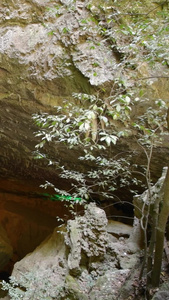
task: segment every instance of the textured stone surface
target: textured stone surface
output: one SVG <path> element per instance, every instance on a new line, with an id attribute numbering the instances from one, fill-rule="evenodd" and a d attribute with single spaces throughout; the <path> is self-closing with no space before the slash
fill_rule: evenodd
<path id="1" fill-rule="evenodd" d="M 1 299 L 6 300 L 10 300 L 10 297 L 8 296 L 4 296 L 6 297 L 0 298 Z"/>
<path id="2" fill-rule="evenodd" d="M 130 274 L 130 270 L 126 269 L 125 270 L 111 271 L 110 270 L 105 273 L 105 275 L 100 277 L 97 281 L 95 285 L 90 294 L 90 299 L 93 300 L 99 299 L 112 300 L 117 300 L 118 298 L 119 292 L 125 281 L 129 276 Z"/>
<path id="3" fill-rule="evenodd" d="M 64 214 L 69 215 L 68 211 L 65 207 L 63 202 L 56 202 L 50 201 L 48 197 L 43 197 L 44 189 L 39 188 L 38 182 L 34 182 L 26 180 L 10 180 L 0 179 L 0 222 L 7 234 L 9 240 L 5 241 L 2 235 L 1 239 L 1 243 L 11 244 L 13 251 L 13 255 L 8 255 L 6 262 L 7 266 L 5 266 L 6 270 L 10 273 L 13 267 L 13 263 L 23 258 L 28 253 L 34 250 L 48 235 L 52 233 L 54 228 L 58 225 L 57 216 L 63 217 Z M 8 265 L 9 257 L 11 260 Z M 8 246 L 9 250 L 10 246 Z"/>
<path id="4" fill-rule="evenodd" d="M 80 263 L 83 256 L 85 256 L 90 259 L 90 264 L 94 260 L 101 260 L 104 256 L 106 252 L 107 242 L 108 237 L 106 230 L 107 220 L 105 212 L 99 208 L 94 205 L 96 204 L 90 204 L 86 210 L 84 216 L 79 218 L 79 217 L 74 220 L 70 220 L 67 227 L 68 233 L 66 237 L 65 236 L 66 243 L 70 249 L 70 252 L 68 258 L 68 265 L 70 273 L 77 273 L 81 272 L 80 267 Z"/>
<path id="5" fill-rule="evenodd" d="M 89 18 L 89 12 L 82 8 L 83 2 L 77 2 L 74 9 L 69 8 L 69 5 L 63 3 L 61 6 L 58 1 L 58 10 L 56 3 L 51 1 L 42 2 L 38 1 L 28 2 L 21 0 L 16 3 L 3 1 L 0 5 L 1 24 L 0 31 L 0 108 L 1 117 L 0 119 L 1 127 L 0 129 L 2 146 L 0 151 L 1 173 L 9 175 L 23 175 L 27 176 L 30 174 L 41 178 L 36 169 L 36 162 L 31 160 L 32 152 L 36 143 L 33 133 L 35 129 L 32 123 L 31 117 L 32 113 L 43 111 L 47 111 L 57 105 L 62 105 L 63 101 L 67 97 L 71 99 L 72 92 L 88 92 L 92 89 L 91 85 L 98 85 L 113 78 L 113 66 L 112 61 L 116 62 L 114 57 L 105 45 L 101 45 L 92 50 L 88 39 L 97 36 L 98 44 L 101 40 L 96 31 L 94 23 L 88 24 L 88 29 L 83 30 L 80 24 L 81 18 Z M 93 63 L 97 57 L 98 61 L 97 72 L 99 76 L 94 76 Z M 103 58 L 102 51 L 104 52 L 104 60 Z M 108 67 L 110 72 L 106 72 Z"/>
<path id="6" fill-rule="evenodd" d="M 105 25 L 104 18 L 115 12 L 111 1 L 106 3 L 106 7 L 104 1 L 100 1 L 100 8 L 95 6 L 95 0 L 87 1 L 31 1 L 20 0 L 16 2 L 3 0 L 0 4 L 0 139 L 1 143 L 0 152 L 0 175 L 3 176 L 43 178 L 51 178 L 53 173 L 47 167 L 43 161 L 32 160 L 32 152 L 37 141 L 33 134 L 36 129 L 33 125 L 31 117 L 32 113 L 53 111 L 54 106 L 63 104 L 64 99 L 72 101 L 72 92 L 98 93 L 105 89 L 105 97 L 110 96 L 114 82 L 114 78 L 119 76 L 119 59 L 117 51 L 111 51 L 109 42 L 100 31 Z M 152 79 L 150 84 L 146 88 L 147 105 L 156 98 L 168 99 L 169 93 L 167 80 L 162 79 Z M 51 154 L 70 166 L 77 163 L 77 157 L 76 152 L 70 154 L 65 150 L 60 151 L 58 148 L 51 150 Z M 165 73 L 165 66 L 163 70 L 156 66 L 150 71 L 145 63 L 140 62 L 135 76 L 145 76 L 154 75 L 158 70 L 158 75 Z M 153 161 L 153 171 L 156 175 L 159 170 L 168 160 L 167 149 L 163 148 L 160 157 L 158 152 Z M 130 141 L 120 147 L 118 151 L 123 151 L 124 148 L 132 151 L 137 146 Z M 123 47 L 123 40 L 115 33 L 115 45 Z M 155 4 L 146 0 L 146 10 L 153 10 Z M 133 109 L 133 114 L 141 112 L 143 108 L 141 104 Z M 123 74 L 127 80 L 129 75 Z"/>
<path id="7" fill-rule="evenodd" d="M 113 92 L 114 84 L 114 78 L 119 76 L 121 71 L 119 63 L 120 53 L 112 50 L 111 46 L 123 47 L 125 43 L 121 36 L 115 35 L 111 45 L 106 37 L 98 29 L 98 21 L 102 29 L 105 25 L 105 17 L 114 13 L 114 8 L 111 1 L 96 0 L 82 1 L 64 0 L 58 1 L 42 0 L 1 0 L 0 5 L 0 177 L 38 180 L 34 186 L 24 183 L 20 190 L 9 181 L 6 187 L 4 180 L 0 182 L 1 187 L 0 198 L 0 220 L 7 233 L 15 253 L 14 261 L 23 257 L 27 252 L 32 251 L 55 226 L 55 215 L 63 216 L 63 205 L 45 203 L 37 194 L 37 186 L 47 179 L 55 183 L 59 189 L 68 187 L 68 183 L 63 180 L 58 179 L 57 172 L 42 161 L 34 161 L 32 153 L 37 142 L 34 133 L 36 129 L 31 118 L 33 113 L 46 112 L 55 112 L 54 106 L 63 104 L 64 100 L 73 101 L 72 92 L 94 93 L 106 99 Z M 143 82 L 144 96 L 147 107 L 155 100 L 160 98 L 168 103 L 169 95 L 168 81 L 163 78 L 152 78 L 146 87 Z M 82 292 L 84 286 L 80 283 L 84 279 L 87 293 L 94 276 L 104 276 L 101 266 L 96 263 L 92 262 L 91 268 L 93 277 L 89 276 L 88 269 L 82 272 L 80 279 L 74 281 L 69 273 L 67 280 L 67 288 L 74 298 L 83 297 L 83 292 L 77 293 L 77 285 Z M 117 246 L 115 237 L 109 236 L 112 244 L 108 248 L 113 256 L 113 262 L 109 257 L 104 266 L 113 268 L 117 264 L 126 269 L 130 261 L 126 260 L 126 255 L 120 255 L 119 251 L 126 253 L 128 247 L 132 253 L 139 245 L 133 246 L 133 241 L 126 247 L 122 242 Z M 78 269 L 81 262 L 79 256 L 81 252 L 85 252 L 82 262 L 86 263 L 86 256 L 90 256 L 87 240 L 88 241 L 99 237 L 89 227 L 82 245 L 81 238 L 84 234 L 77 236 L 71 231 L 69 238 L 76 246 L 80 244 L 80 248 L 76 247 L 69 252 L 70 256 L 78 249 L 78 258 L 72 269 Z M 167 136 L 163 146 L 155 148 L 151 166 L 153 176 L 159 177 L 162 167 L 168 163 L 169 143 Z M 85 167 L 77 164 L 78 148 L 71 152 L 65 148 L 51 147 L 50 152 L 51 156 L 59 160 L 70 168 L 76 166 L 80 169 Z M 140 149 L 134 139 L 124 139 L 121 143 L 111 149 L 112 156 L 121 152 L 136 153 L 136 163 L 145 164 L 147 159 L 140 153 Z M 135 70 L 129 70 L 139 79 L 145 76 L 161 75 L 166 74 L 166 68 L 155 65 L 153 71 L 149 69 L 146 63 L 140 62 Z M 154 12 L 155 2 L 145 0 L 141 13 L 150 11 Z M 142 113 L 146 108 L 139 102 L 137 106 L 133 107 L 133 116 Z M 79 231 L 71 222 L 68 230 Z M 128 74 L 123 74 L 125 81 L 129 78 Z M 125 0 L 120 2 L 126 9 Z M 129 86 L 133 86 L 134 82 L 128 82 Z M 122 190 L 121 196 L 126 197 Z M 41 275 L 46 275 L 44 269 Z M 125 10 L 125 16 L 129 12 Z M 102 244 L 101 250 L 105 250 Z M 100 4 L 97 8 L 96 2 Z M 93 254 L 95 250 L 91 247 Z M 119 227 L 117 231 L 121 233 Z"/>
<path id="8" fill-rule="evenodd" d="M 143 194 L 139 195 L 135 195 L 133 198 L 133 202 L 135 209 L 135 216 L 139 218 L 143 217 L 142 216 L 142 211 L 146 214 L 148 209 L 149 203 L 150 201 L 151 200 L 150 211 L 150 213 L 153 212 L 155 202 L 160 203 L 161 201 L 162 198 L 163 200 L 164 188 L 165 180 L 167 172 L 167 168 L 166 166 L 163 170 L 161 177 L 158 180 L 155 185 L 151 187 L 151 199 L 150 198 L 149 195 L 149 190 L 144 191 Z"/>
<path id="9" fill-rule="evenodd" d="M 129 225 L 116 221 L 113 220 L 109 220 L 107 227 L 107 232 L 110 233 L 111 233 L 118 236 L 128 236 L 128 238 L 133 230 L 133 227 Z"/>
<path id="10" fill-rule="evenodd" d="M 51 236 L 44 241 L 34 252 L 29 254 L 23 259 L 15 264 L 12 275 L 24 286 L 28 286 L 28 291 L 23 295 L 23 299 L 37 299 L 37 297 L 42 297 L 39 299 L 52 299 L 52 297 L 58 299 L 72 299 L 81 300 L 98 299 L 102 300 L 109 299 L 117 299 L 123 285 L 130 275 L 132 268 L 136 266 L 139 256 L 131 252 L 126 239 L 118 240 L 115 241 L 106 231 L 107 221 L 104 211 L 92 204 L 91 203 L 83 216 L 76 217 L 75 220 L 69 221 L 67 227 L 56 228 Z"/>
<path id="11" fill-rule="evenodd" d="M 4 228 L 0 225 L 0 270 L 2 270 L 4 266 L 8 263 L 9 259 L 12 258 L 13 252 L 12 245 L 11 247 L 10 241 Z"/>
<path id="12" fill-rule="evenodd" d="M 159 291 L 156 292 L 152 299 L 153 300 L 168 300 L 169 298 L 169 282 L 164 282 L 166 283 L 163 283 L 161 287 L 160 286 Z"/>
<path id="13" fill-rule="evenodd" d="M 153 300 L 169 300 L 169 292 L 167 291 L 160 291 L 157 293 L 156 294 L 153 298 Z"/>

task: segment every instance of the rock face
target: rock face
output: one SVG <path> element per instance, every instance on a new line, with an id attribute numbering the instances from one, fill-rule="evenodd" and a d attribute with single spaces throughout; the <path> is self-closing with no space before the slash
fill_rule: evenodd
<path id="1" fill-rule="evenodd" d="M 107 220 L 104 211 L 92 204 L 86 209 L 84 216 L 75 217 L 75 220 L 68 221 L 67 231 L 65 227 L 56 228 L 52 235 L 47 239 L 32 253 L 28 255 L 22 260 L 16 263 L 12 275 L 19 283 L 23 288 L 17 288 L 15 293 L 22 295 L 23 299 L 69 299 L 86 300 L 91 299 L 93 300 L 97 298 L 106 300 L 110 299 L 113 300 L 119 299 L 122 287 L 125 281 L 130 276 L 130 270 L 138 263 L 138 254 L 132 252 L 125 239 L 118 240 L 106 232 Z M 27 291 L 23 292 L 26 287 Z"/>
<path id="2" fill-rule="evenodd" d="M 9 260 L 12 256 L 13 254 L 13 250 L 10 244 L 9 238 L 8 238 L 7 234 L 2 226 L 0 228 L 0 269 L 4 269 L 2 268 L 7 264 Z"/>
<path id="3" fill-rule="evenodd" d="M 107 82 L 113 78 L 113 73 L 115 58 L 108 50 L 105 45 L 101 44 L 96 49 L 92 49 L 90 41 L 86 35 L 91 28 L 91 24 L 88 25 L 88 29 L 84 30 L 81 21 L 84 18 L 89 18 L 89 13 L 83 9 L 83 2 L 77 2 L 76 7 L 69 8 L 69 4 L 56 2 L 46 1 L 42 3 L 40 1 L 26 2 L 21 0 L 16 3 L 3 1 L 0 5 L 1 26 L 0 29 L 0 82 L 1 142 L 2 146 L 0 152 L 1 174 L 13 175 L 13 174 L 29 176 L 29 174 L 39 176 L 36 170 L 36 162 L 31 163 L 32 152 L 36 143 L 33 134 L 35 129 L 31 118 L 32 113 L 39 112 L 48 111 L 55 106 L 62 105 L 65 99 L 70 99 L 73 92 L 84 92 L 89 93 L 92 88 L 92 85 L 96 85 Z M 98 63 L 97 71 L 99 76 L 94 76 L 93 64 L 97 55 Z M 92 32 L 88 34 L 93 36 L 96 34 Z M 100 43 L 100 38 L 96 42 Z M 104 53 L 104 59 L 102 54 L 102 50 Z M 96 27 L 91 29 L 95 31 Z M 33 169 L 31 173 L 31 166 Z"/>
<path id="4" fill-rule="evenodd" d="M 42 2 L 37 0 L 31 1 L 20 0 L 16 2 L 3 0 L 0 4 L 0 123 L 0 135 L 1 143 L 0 154 L 1 176 L 21 176 L 47 179 L 49 171 L 44 163 L 32 160 L 32 152 L 37 141 L 32 133 L 36 130 L 31 119 L 32 113 L 43 112 L 52 112 L 55 106 L 62 105 L 64 100 L 73 101 L 72 92 L 92 93 L 103 88 L 106 97 L 112 93 L 112 86 L 119 75 L 120 52 L 109 50 L 112 46 L 104 36 L 105 19 L 115 11 L 108 0 L 107 6 L 100 0 L 100 7 L 95 5 L 95 1 L 52 1 L 46 0 Z M 157 97 L 166 100 L 169 94 L 167 80 L 161 78 L 152 80 L 147 89 L 147 96 L 153 100 Z M 60 151 L 54 154 L 65 162 L 69 160 L 69 165 L 76 163 L 76 154 L 72 155 L 71 160 L 68 152 Z M 151 75 L 145 63 L 138 66 L 138 74 L 147 76 Z M 114 46 L 123 46 L 123 42 L 118 35 L 114 35 Z M 146 8 L 153 11 L 154 5 L 146 1 Z M 164 74 L 165 70 L 159 71 Z"/>
<path id="5" fill-rule="evenodd" d="M 63 105 L 65 100 L 73 102 L 72 92 L 98 95 L 105 99 L 111 95 L 116 84 L 115 79 L 121 75 L 120 59 L 123 54 L 118 49 L 125 47 L 125 41 L 117 35 L 111 37 L 111 44 L 109 37 L 105 36 L 105 30 L 109 26 L 108 17 L 119 13 L 112 5 L 112 1 L 95 0 L 85 1 L 62 0 L 58 1 L 48 0 L 17 0 L 1 0 L 0 5 L 0 178 L 0 221 L 5 232 L 2 236 L 1 243 L 5 250 L 0 252 L 2 264 L 1 268 L 9 260 L 13 252 L 13 262 L 24 257 L 27 253 L 31 251 L 50 233 L 56 225 L 56 216 L 65 214 L 63 205 L 44 202 L 38 187 L 46 180 L 53 181 L 58 188 L 65 189 L 70 184 L 60 180 L 55 169 L 50 168 L 44 161 L 33 160 L 33 152 L 38 141 L 33 134 L 37 129 L 32 120 L 32 114 L 44 112 L 55 113 L 55 106 Z M 52 254 L 48 269 L 50 279 L 56 271 L 56 282 L 60 289 L 56 292 L 62 294 L 62 279 L 66 280 L 68 294 L 75 298 L 85 299 L 81 282 L 86 280 L 86 290 L 90 295 L 91 283 L 93 289 L 90 296 L 98 298 L 98 292 L 105 278 L 109 278 L 111 283 L 114 277 L 120 278 L 123 272 L 130 269 L 125 254 L 122 259 L 118 254 L 116 242 L 106 243 L 102 234 L 105 230 L 106 220 L 103 227 L 98 224 L 98 230 L 93 232 L 93 225 L 90 221 L 90 213 L 88 210 L 88 221 L 91 227 L 89 228 L 83 223 L 83 219 L 79 220 L 78 227 L 71 220 L 69 224 L 66 244 L 60 233 L 55 232 L 49 241 L 55 244 L 55 239 L 61 239 L 63 246 L 60 254 L 64 261 L 56 259 L 56 266 L 59 270 L 59 276 L 53 264 L 56 252 Z M 148 100 L 146 105 L 160 98 L 167 102 L 169 97 L 169 87 L 166 78 L 152 78 L 145 87 L 143 83 L 144 98 Z M 70 152 L 65 148 L 56 147 L 47 149 L 54 160 L 58 159 L 70 168 L 78 165 L 77 161 L 78 149 Z M 169 145 L 167 137 L 164 146 L 155 148 L 152 165 L 153 175 L 159 177 L 162 167 L 168 163 Z M 167 65 L 160 68 L 156 65 L 151 71 L 145 63 L 141 62 L 134 70 L 130 67 L 129 72 L 133 72 L 135 77 L 140 79 L 145 76 L 166 75 Z M 125 151 L 134 153 L 137 144 L 132 140 L 126 140 L 116 147 L 111 147 L 112 155 Z M 43 276 L 48 276 L 41 262 L 48 252 L 48 246 L 40 246 L 41 255 L 37 260 Z M 97 266 L 97 258 L 110 261 L 112 269 L 103 274 L 101 268 Z M 155 2 L 146 0 L 141 12 L 145 13 L 145 9 L 154 11 Z M 133 115 L 146 109 L 141 102 L 133 110 Z M 144 164 L 145 160 L 142 155 L 137 155 L 137 162 Z M 98 239 L 99 247 L 93 250 L 91 242 L 94 238 L 95 245 Z M 129 77 L 128 73 L 122 72 L 122 78 L 127 81 Z M 117 228 L 115 236 L 121 236 L 121 227 Z M 119 246 L 126 253 L 126 247 L 122 242 Z M 121 270 L 113 269 L 116 264 L 121 266 Z M 89 267 L 82 271 L 83 262 Z M 69 254 L 68 263 L 65 257 L 66 250 Z M 112 260 L 107 255 L 107 251 L 112 254 Z M 134 86 L 133 81 L 129 81 L 129 86 Z M 102 211 L 100 220 L 105 220 Z M 90 259 L 96 260 L 90 266 Z M 17 188 L 15 185 L 13 179 L 17 180 Z M 122 24 L 121 16 L 117 21 Z M 126 228 L 126 237 L 130 230 Z M 125 1 L 121 1 L 122 5 L 125 7 Z M 74 260 L 75 255 L 78 255 L 78 259 Z M 89 268 L 94 272 L 90 275 Z M 38 274 L 39 278 L 39 284 L 42 277 Z M 82 253 L 82 263 L 79 257 Z M 104 293 L 109 287 L 105 286 Z M 105 269 L 108 264 L 105 260 Z M 105 293 L 102 297 L 106 300 Z M 87 231 L 83 231 L 84 225 Z M 80 274 L 78 280 L 76 274 Z M 126 10 L 126 14 L 131 12 Z M 72 240 L 74 245 L 72 249 Z"/>
<path id="6" fill-rule="evenodd" d="M 90 264 L 94 260 L 101 260 L 104 256 L 106 251 L 107 241 L 106 227 L 107 223 L 105 212 L 94 205 L 89 205 L 88 209 L 87 209 L 84 217 L 78 218 L 77 222 L 73 220 L 68 221 L 68 234 L 66 237 L 66 243 L 70 249 L 70 252 L 68 258 L 68 264 L 69 272 L 73 274 L 81 273 L 80 266 L 80 262 L 86 257 L 90 260 Z"/>
<path id="7" fill-rule="evenodd" d="M 1 225 L 0 236 L 1 234 L 0 243 L 0 254 L 1 258 L 0 263 L 0 272 L 4 268 L 10 275 L 14 263 L 24 257 L 28 253 L 33 251 L 48 235 L 52 233 L 54 229 L 59 223 L 57 220 L 57 216 L 63 217 L 64 214 L 69 215 L 67 208 L 65 208 L 64 203 L 59 201 L 55 202 L 51 201 L 49 198 L 44 196 L 44 189 L 38 187 L 38 183 L 36 182 L 22 180 L 10 180 L 0 179 L 0 221 Z"/>
<path id="8" fill-rule="evenodd" d="M 161 177 L 158 180 L 155 185 L 151 187 L 151 201 L 150 198 L 148 189 L 143 192 L 143 194 L 139 195 L 135 195 L 133 198 L 133 202 L 135 209 L 135 216 L 140 219 L 141 219 L 142 215 L 143 212 L 146 216 L 146 214 L 148 210 L 148 206 L 150 205 L 150 214 L 152 214 L 154 209 L 155 209 L 155 204 L 160 203 L 161 199 L 163 199 L 164 191 L 165 180 L 167 172 L 168 167 L 165 167 L 163 170 Z"/>

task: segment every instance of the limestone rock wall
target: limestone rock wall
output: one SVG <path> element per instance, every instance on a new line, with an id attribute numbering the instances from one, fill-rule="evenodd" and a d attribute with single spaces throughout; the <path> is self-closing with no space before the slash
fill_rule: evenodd
<path id="1" fill-rule="evenodd" d="M 53 111 L 54 106 L 62 105 L 64 100 L 72 101 L 72 92 L 96 93 L 105 90 L 105 96 L 112 94 L 113 79 L 119 76 L 120 53 L 113 51 L 109 40 L 102 33 L 109 15 L 116 13 L 111 1 L 105 3 L 101 0 L 96 4 L 94 0 L 88 1 L 48 1 L 32 1 L 18 0 L 17 2 L 4 0 L 0 4 L 0 140 L 1 144 L 0 151 L 0 172 L 1 176 L 35 177 L 40 179 L 48 176 L 49 171 L 44 163 L 32 161 L 32 152 L 37 141 L 32 133 L 36 130 L 31 119 L 32 113 Z M 146 92 L 148 97 L 152 99 L 156 97 L 167 99 L 169 94 L 167 81 L 161 78 L 152 80 Z M 60 156 L 62 160 L 73 164 L 76 163 L 76 154 L 70 158 L 68 153 L 59 150 L 55 155 Z M 156 70 L 150 72 L 146 65 L 141 62 L 137 70 L 137 76 L 155 74 Z M 116 34 L 113 42 L 115 46 L 123 46 L 124 41 Z M 147 0 L 145 6 L 147 10 L 153 10 L 155 4 Z M 159 70 L 157 65 L 158 75 L 164 74 L 166 70 Z M 126 1 L 121 1 L 122 12 Z M 138 113 L 137 108 L 133 113 Z M 128 75 L 124 74 L 127 80 Z"/>
<path id="2" fill-rule="evenodd" d="M 124 284 L 130 275 L 133 267 L 137 265 L 139 256 L 138 247 L 134 252 L 125 238 L 118 239 L 107 233 L 107 219 L 104 211 L 90 203 L 86 210 L 84 216 L 76 216 L 74 220 L 69 221 L 67 228 L 64 226 L 55 229 L 52 235 L 41 244 L 33 253 L 29 254 L 22 260 L 16 263 L 12 274 L 23 289 L 18 288 L 14 291 L 24 299 L 55 299 L 74 299 L 78 300 L 99 299 L 113 299 L 111 300 L 121 299 L 121 291 Z M 25 287 L 27 292 L 22 292 Z M 121 223 L 121 231 L 123 227 Z M 126 230 L 124 225 L 124 231 Z"/>
<path id="3" fill-rule="evenodd" d="M 22 258 L 27 254 L 35 249 L 53 230 L 59 223 L 57 217 L 67 218 L 63 215 L 70 215 L 65 207 L 63 202 L 53 202 L 48 198 L 43 196 L 44 189 L 38 187 L 38 182 L 20 180 L 18 181 L 13 179 L 9 180 L 1 179 L 0 182 L 0 225 L 1 223 L 0 232 L 0 255 L 1 259 L 0 266 L 0 271 L 5 270 L 10 274 L 13 268 L 14 263 Z"/>
<path id="4" fill-rule="evenodd" d="M 33 168 L 32 174 L 36 172 L 35 163 L 31 164 L 31 160 L 32 152 L 36 143 L 33 134 L 34 129 L 31 117 L 33 112 L 48 111 L 53 107 L 62 104 L 65 99 L 71 99 L 72 92 L 84 92 L 89 93 L 93 85 L 98 85 L 113 79 L 114 73 L 114 65 L 116 61 L 114 56 L 102 42 L 92 21 L 88 24 L 88 28 L 84 30 L 82 20 L 91 16 L 85 8 L 84 3 L 80 1 L 76 3 L 72 7 L 72 3 L 48 1 L 43 2 L 37 1 L 30 2 L 21 0 L 16 3 L 12 1 L 2 1 L 0 5 L 0 96 L 0 108 L 1 140 L 0 161 L 2 166 L 1 170 L 2 174 L 16 171 L 20 176 L 29 173 L 28 169 Z M 98 63 L 97 71 L 98 76 L 94 75 L 95 71 L 93 65 L 97 57 Z M 91 46 L 91 40 L 95 39 L 92 43 L 99 43 L 98 47 Z"/>
<path id="5" fill-rule="evenodd" d="M 9 239 L 6 232 L 2 226 L 0 228 L 0 270 L 3 269 L 4 266 L 8 263 L 10 258 L 12 258 L 13 254 L 13 250 Z"/>
<path id="6" fill-rule="evenodd" d="M 10 240 L 8 251 L 10 258 L 11 254 L 11 244 L 17 259 L 22 258 L 28 251 L 32 251 L 55 226 L 55 216 L 63 214 L 63 206 L 54 204 L 48 205 L 40 198 L 34 197 L 40 184 L 47 180 L 53 181 L 60 188 L 66 189 L 70 184 L 62 180 L 58 179 L 57 172 L 42 161 L 33 160 L 33 152 L 38 141 L 33 134 L 36 130 L 32 120 L 32 113 L 49 112 L 54 113 L 56 105 L 63 105 L 65 100 L 73 101 L 72 92 L 93 93 L 100 95 L 105 99 L 113 93 L 115 85 L 114 79 L 119 76 L 120 68 L 120 58 L 122 53 L 113 49 L 125 46 L 125 40 L 118 35 L 114 36 L 110 43 L 109 38 L 104 36 L 104 30 L 108 26 L 107 17 L 116 13 L 111 1 L 95 0 L 86 1 L 60 0 L 31 0 L 1 0 L 0 5 L 0 178 L 11 179 L 17 178 L 24 180 L 36 180 L 36 184 L 33 188 L 31 182 L 29 192 L 25 194 L 26 182 L 20 181 L 21 186 L 19 194 L 18 188 L 13 187 L 11 180 L 6 187 L 4 179 L 0 181 L 0 221 Z M 133 110 L 133 116 L 143 112 L 154 99 L 160 98 L 168 103 L 169 96 L 169 87 L 166 78 L 152 78 L 147 85 L 143 84 L 144 94 L 147 101 L 146 107 L 140 103 Z M 153 175 L 159 177 L 163 166 L 168 163 L 169 150 L 167 137 L 164 146 L 155 148 L 152 165 Z M 70 152 L 65 148 L 50 148 L 49 150 L 53 159 L 58 159 L 71 168 L 78 165 L 77 160 L 79 149 Z M 167 74 L 167 66 L 155 65 L 153 69 L 148 68 L 146 63 L 140 62 L 135 71 L 131 69 L 127 72 L 133 72 L 136 79 L 141 77 Z M 133 154 L 138 146 L 134 139 L 124 139 L 121 144 L 112 148 L 112 156 L 120 152 L 127 151 Z M 154 2 L 146 0 L 140 13 L 151 10 L 153 15 L 155 6 Z M 145 155 L 139 155 L 135 158 L 137 163 L 144 164 L 145 160 Z M 122 14 L 125 7 L 125 0 L 121 1 Z M 126 72 L 122 74 L 127 81 L 130 74 Z M 128 86 L 134 86 L 134 82 L 130 81 Z M 125 21 L 123 15 L 118 22 Z M 130 14 L 126 7 L 125 13 Z M 127 197 L 122 190 L 122 196 Z"/>

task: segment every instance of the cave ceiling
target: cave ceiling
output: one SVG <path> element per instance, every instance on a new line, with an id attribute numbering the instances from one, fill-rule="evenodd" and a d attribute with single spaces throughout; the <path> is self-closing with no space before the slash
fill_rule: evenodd
<path id="1" fill-rule="evenodd" d="M 73 101 L 72 92 L 95 93 L 104 88 L 108 96 L 111 91 L 114 80 L 118 73 L 117 66 L 120 58 L 109 50 L 109 44 L 103 40 L 97 29 L 95 22 L 86 27 L 81 25 L 81 20 L 88 19 L 91 13 L 82 1 L 76 1 L 72 9 L 71 1 L 57 1 L 58 6 L 54 1 L 31 1 L 20 0 L 16 2 L 3 0 L 0 4 L 0 176 L 8 178 L 31 178 L 41 181 L 53 179 L 59 186 L 66 183 L 58 180 L 57 173 L 54 168 L 50 167 L 43 161 L 34 159 L 33 152 L 38 141 L 34 134 L 37 129 L 32 119 L 32 113 L 55 112 L 55 106 L 63 105 L 64 100 Z M 152 81 L 147 90 L 147 95 L 152 101 L 157 97 L 167 101 L 169 94 L 167 80 L 158 78 Z M 159 177 L 162 167 L 168 163 L 168 141 L 166 137 L 165 146 L 155 149 L 152 167 L 153 175 Z M 70 152 L 66 149 L 49 148 L 50 156 L 58 158 L 66 165 L 77 166 L 77 160 L 78 148 Z M 137 148 L 135 140 L 124 140 L 112 149 L 112 155 L 125 150 L 135 153 Z M 137 161 L 145 162 L 144 154 L 139 154 L 134 156 Z M 146 68 L 139 67 L 139 72 L 143 74 Z M 92 68 L 96 59 L 97 61 L 96 71 Z M 91 41 L 99 46 L 91 46 Z M 98 12 L 93 9 L 93 13 L 98 14 Z M 90 4 L 94 6 L 94 0 Z M 84 168 L 78 162 L 80 168 Z"/>

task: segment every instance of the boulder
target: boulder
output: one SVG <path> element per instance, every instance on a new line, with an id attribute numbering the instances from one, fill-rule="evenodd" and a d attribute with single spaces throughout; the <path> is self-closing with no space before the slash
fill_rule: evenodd
<path id="1" fill-rule="evenodd" d="M 100 299 L 117 299 L 120 292 L 125 282 L 130 275 L 132 269 L 138 264 L 139 254 L 131 252 L 125 238 L 119 240 L 113 237 L 107 231 L 107 219 L 104 211 L 93 204 L 89 204 L 87 207 L 83 216 L 76 216 L 74 220 L 69 220 L 67 224 L 55 229 L 52 235 L 47 238 L 44 242 L 31 253 L 15 264 L 12 274 L 12 280 L 19 285 L 13 292 L 21 295 L 23 299 L 50 299 L 67 299 L 86 300 L 99 298 Z"/>
<path id="2" fill-rule="evenodd" d="M 112 220 L 109 220 L 108 223 L 107 228 L 107 232 L 119 237 L 122 236 L 129 237 L 133 230 L 133 227 L 130 225 L 125 224 L 121 222 Z"/>
<path id="3" fill-rule="evenodd" d="M 163 283 L 161 287 L 159 289 L 154 295 L 152 299 L 153 300 L 168 300 L 169 298 L 169 282 L 164 282 L 166 283 Z"/>
<path id="4" fill-rule="evenodd" d="M 94 260 L 101 260 L 104 256 L 106 252 L 107 242 L 108 237 L 106 229 L 107 224 L 107 220 L 105 212 L 94 204 L 90 204 L 85 211 L 84 216 L 76 218 L 77 219 L 68 221 L 67 232 L 65 239 L 66 243 L 70 249 L 70 252 L 68 258 L 68 263 L 69 271 L 72 273 L 80 271 L 80 264 L 82 261 L 87 265 L 90 259 L 90 264 Z M 86 263 L 82 258 L 87 258 Z"/>

